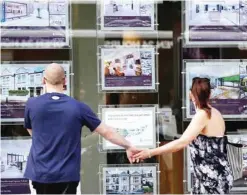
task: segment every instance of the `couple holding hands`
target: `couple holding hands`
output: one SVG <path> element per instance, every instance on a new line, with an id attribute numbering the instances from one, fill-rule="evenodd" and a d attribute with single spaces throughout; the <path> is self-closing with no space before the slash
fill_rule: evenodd
<path id="1" fill-rule="evenodd" d="M 112 128 L 102 123 L 88 105 L 73 98 L 63 93 L 63 87 L 65 83 L 65 72 L 61 65 L 53 63 L 47 66 L 44 72 L 43 82 L 45 94 L 28 100 L 25 109 L 25 126 L 32 138 L 32 143 L 25 172 L 24 177 L 30 180 L 37 194 L 76 194 L 76 190 L 80 180 L 81 160 L 81 130 L 83 126 L 89 127 L 90 131 L 98 133 L 107 140 L 126 149 L 128 160 L 132 163 L 138 163 L 148 158 L 159 155 L 178 151 L 190 145 L 191 150 L 191 158 L 193 165 L 195 182 L 193 185 L 193 194 L 220 194 L 228 193 L 232 185 L 233 179 L 225 151 L 226 146 L 224 141 L 225 125 L 224 121 L 219 111 L 212 107 L 209 103 L 211 91 L 210 81 L 205 78 L 194 78 L 192 84 L 190 95 L 191 100 L 194 104 L 196 112 L 191 122 L 181 137 L 163 146 L 153 149 L 139 149 L 133 146 Z"/>

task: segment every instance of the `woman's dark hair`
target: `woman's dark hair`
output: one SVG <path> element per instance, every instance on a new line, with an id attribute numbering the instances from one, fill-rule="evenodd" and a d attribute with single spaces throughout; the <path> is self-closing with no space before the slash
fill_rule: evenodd
<path id="1" fill-rule="evenodd" d="M 209 98 L 210 98 L 211 90 L 210 80 L 208 78 L 204 78 L 194 77 L 192 83 L 191 92 L 195 99 L 195 103 L 197 107 L 203 110 L 207 113 L 208 117 L 211 118 L 211 109 L 208 104 Z"/>

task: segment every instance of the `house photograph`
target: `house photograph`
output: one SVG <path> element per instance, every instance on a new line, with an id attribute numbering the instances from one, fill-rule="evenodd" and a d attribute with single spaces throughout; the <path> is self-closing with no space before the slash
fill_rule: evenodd
<path id="1" fill-rule="evenodd" d="M 1 97 L 18 96 L 19 101 L 20 100 L 27 99 L 30 97 L 35 97 L 40 95 L 43 94 L 43 86 L 42 81 L 44 70 L 46 65 L 31 66 L 25 65 L 24 66 L 11 64 L 12 65 L 3 65 L 5 64 L 1 65 L 0 86 Z M 64 90 L 67 90 L 67 83 L 64 87 Z"/>
<path id="2" fill-rule="evenodd" d="M 5 179 L 10 178 L 22 178 L 26 168 L 26 165 L 31 145 L 31 139 L 27 139 L 29 140 L 1 140 L 1 178 Z"/>
<path id="3" fill-rule="evenodd" d="M 156 194 L 156 167 L 154 166 L 149 166 L 147 167 L 111 167 L 103 168 L 103 174 L 104 182 L 103 180 L 104 189 L 105 189 L 103 193 L 106 194 Z"/>
<path id="4" fill-rule="evenodd" d="M 24 117 L 25 104 L 28 99 L 32 97 L 36 97 L 42 95 L 44 92 L 42 81 L 43 76 L 46 64 L 33 65 L 21 64 L 1 64 L 0 84 L 1 104 L 1 117 L 2 121 L 9 122 L 18 121 L 22 121 Z M 70 95 L 69 79 L 69 75 L 67 73 L 69 70 L 69 66 L 65 64 L 66 83 L 64 87 L 65 94 Z"/>
<path id="5" fill-rule="evenodd" d="M 44 67 L 15 67 L 2 65 L 1 70 L 0 82 L 1 84 L 1 94 L 3 97 L 10 96 L 15 94 L 15 95 L 27 98 L 31 97 L 35 97 L 40 95 L 43 93 L 42 76 L 43 78 Z"/>

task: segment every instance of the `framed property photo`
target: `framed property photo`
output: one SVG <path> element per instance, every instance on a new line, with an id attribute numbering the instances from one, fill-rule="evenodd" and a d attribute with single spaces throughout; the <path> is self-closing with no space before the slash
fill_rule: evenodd
<path id="1" fill-rule="evenodd" d="M 158 175 L 157 173 L 158 169 L 156 164 L 151 164 L 147 165 L 143 164 L 145 165 L 127 165 L 129 166 L 124 165 L 110 166 L 102 167 L 101 171 L 102 177 L 102 194 L 158 194 Z"/>
<path id="2" fill-rule="evenodd" d="M 39 96 L 43 94 L 44 90 L 42 80 L 45 68 L 49 63 L 47 62 L 14 62 L 8 63 L 2 62 L 0 67 L 1 71 L 0 80 L 1 104 L 1 122 L 24 122 L 24 113 L 26 101 L 30 98 Z M 68 95 L 72 94 L 71 93 L 70 80 L 70 62 L 56 62 L 61 64 L 64 68 L 66 76 L 66 83 L 64 86 L 64 93 Z"/>
<path id="3" fill-rule="evenodd" d="M 31 141 L 30 136 L 29 138 L 15 139 L 8 138 L 4 139 L 1 140 L 1 194 L 30 194 L 29 181 L 29 180 L 24 178 L 24 173 L 25 171 L 31 145 Z"/>
<path id="4" fill-rule="evenodd" d="M 245 61 L 235 60 L 205 60 L 201 61 L 197 60 L 185 60 L 184 63 L 185 74 L 184 87 L 185 103 L 186 111 L 185 118 L 191 118 L 195 113 L 195 109 L 193 104 L 189 96 L 190 89 L 192 85 L 192 79 L 195 77 L 205 77 L 210 79 L 211 89 L 211 95 L 210 99 L 211 105 L 220 111 L 225 119 L 231 120 L 234 119 L 242 120 L 247 118 L 247 64 Z"/>
<path id="5" fill-rule="evenodd" d="M 34 0 L 17 0 L 13 1 L 9 0 L 2 0 L 0 4 L 1 6 L 0 19 L 1 17 L 1 47 L 8 48 L 62 48 L 70 46 L 69 30 L 70 20 L 70 6 L 68 0 L 52 0 L 48 1 Z"/>
<path id="6" fill-rule="evenodd" d="M 120 46 L 115 48 L 109 47 L 104 47 L 100 49 L 101 60 L 99 62 L 101 88 L 99 89 L 102 91 L 156 91 L 156 72 L 155 47 L 142 47 L 144 48 L 129 46 Z"/>
<path id="7" fill-rule="evenodd" d="M 99 14 L 101 22 L 100 21 L 101 29 L 102 30 L 138 30 L 155 30 L 155 5 L 153 0 L 146 0 L 148 1 L 140 0 L 126 0 L 114 1 L 108 0 L 104 0 L 100 2 L 100 14 Z"/>
<path id="8" fill-rule="evenodd" d="M 236 46 L 241 45 L 247 43 L 247 20 L 246 16 L 247 6 L 247 0 L 229 0 L 225 1 L 207 0 L 191 0 L 189 1 L 184 1 L 184 20 L 184 29 L 183 29 L 185 37 L 185 46 L 202 46 Z"/>
<path id="9" fill-rule="evenodd" d="M 118 108 L 110 107 L 102 107 L 101 110 L 102 121 L 106 124 L 112 127 L 117 131 L 135 146 L 141 148 L 155 148 L 156 146 L 156 106 L 145 107 L 145 105 L 142 107 L 116 107 Z M 122 150 L 123 148 L 112 143 L 108 141 L 101 137 L 102 149 L 105 150 Z"/>

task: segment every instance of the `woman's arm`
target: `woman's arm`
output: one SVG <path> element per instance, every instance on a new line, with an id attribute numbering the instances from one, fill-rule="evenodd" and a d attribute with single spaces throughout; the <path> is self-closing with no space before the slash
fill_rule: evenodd
<path id="1" fill-rule="evenodd" d="M 141 152 L 135 155 L 134 158 L 142 160 L 143 159 L 153 156 L 159 155 L 165 153 L 169 153 L 178 151 L 184 148 L 192 142 L 201 132 L 207 124 L 209 119 L 205 111 L 201 110 L 199 110 L 195 115 L 186 130 L 181 137 L 177 140 L 175 140 L 165 145 L 154 149 L 148 150 L 144 150 Z"/>
<path id="2" fill-rule="evenodd" d="M 184 148 L 192 142 L 201 132 L 207 124 L 208 122 L 208 118 L 206 112 L 202 110 L 199 110 L 195 115 L 186 130 L 181 137 L 177 140 L 175 140 L 161 147 L 154 149 L 150 152 L 154 155 L 159 155 L 163 153 L 167 153 L 174 152 L 178 151 Z"/>

